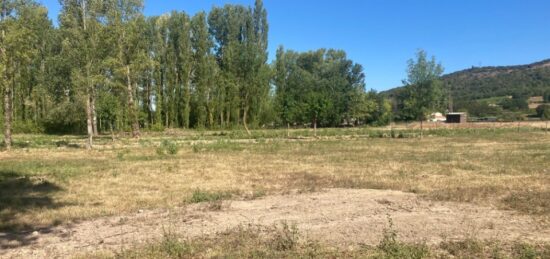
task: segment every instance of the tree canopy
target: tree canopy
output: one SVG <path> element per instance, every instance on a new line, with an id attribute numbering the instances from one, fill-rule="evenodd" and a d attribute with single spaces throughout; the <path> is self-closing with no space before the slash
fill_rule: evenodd
<path id="1" fill-rule="evenodd" d="M 16 1 L 4 0 L 1 5 L 0 38 L 0 82 L 4 95 L 2 102 L 4 117 L 0 121 L 10 133 L 12 128 L 17 132 L 88 133 L 88 148 L 93 146 L 93 136 L 108 131 L 130 131 L 134 137 L 139 137 L 141 129 L 160 130 L 164 128 L 241 128 L 290 125 L 305 125 L 334 126 L 370 123 L 388 123 L 390 110 L 388 101 L 375 92 L 366 92 L 363 67 L 349 59 L 343 50 L 323 49 L 301 53 L 279 49 L 276 59 L 270 64 L 268 58 L 268 13 L 261 0 L 256 0 L 252 6 L 227 5 L 193 15 L 176 11 L 159 16 L 146 17 L 143 13 L 143 0 L 61 0 L 58 28 L 47 17 L 47 9 L 34 0 Z"/>
<path id="2" fill-rule="evenodd" d="M 419 50 L 416 54 L 416 59 L 412 59 L 408 61 L 407 74 L 408 77 L 403 82 L 406 86 L 406 97 L 404 101 L 404 110 L 414 119 L 425 120 L 427 115 L 438 110 L 443 106 L 445 101 L 443 92 L 444 90 L 440 78 L 444 70 L 442 65 L 436 62 L 435 57 L 429 59 L 426 52 L 423 50 Z"/>

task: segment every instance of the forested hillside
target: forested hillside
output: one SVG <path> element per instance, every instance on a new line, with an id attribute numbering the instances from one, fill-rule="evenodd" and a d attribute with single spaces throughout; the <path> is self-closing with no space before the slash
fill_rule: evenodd
<path id="1" fill-rule="evenodd" d="M 451 88 L 453 98 L 458 101 L 464 101 L 503 96 L 541 96 L 550 91 L 550 59 L 544 61 L 535 63 L 528 65 L 518 66 L 492 67 L 474 68 L 450 74 L 443 77 L 445 84 Z"/>
<path id="2" fill-rule="evenodd" d="M 546 101 L 550 99 L 550 60 L 547 60 L 527 65 L 515 66 L 487 67 L 473 68 L 448 74 L 441 77 L 444 87 L 448 96 L 447 98 L 454 110 L 467 110 L 476 115 L 494 115 L 498 112 L 494 106 L 495 103 L 506 110 L 511 110 L 526 109 L 527 105 L 527 99 L 532 96 L 545 96 Z M 384 94 L 391 97 L 398 102 L 402 99 L 405 93 L 404 88 L 397 88 L 384 92 Z M 497 98 L 506 99 L 502 102 L 488 103 L 487 99 L 499 99 Z M 493 104 L 492 108 L 489 104 Z"/>
<path id="3" fill-rule="evenodd" d="M 192 15 L 176 11 L 160 16 L 146 17 L 143 13 L 143 0 L 62 0 L 58 26 L 48 19 L 46 8 L 35 1 L 1 0 L 0 83 L 3 91 L 2 110 L 6 141 L 9 142 L 12 128 L 17 132 L 76 133 L 88 133 L 90 148 L 93 135 L 115 131 L 128 131 L 138 138 L 142 129 L 161 130 L 165 128 L 226 128 L 241 127 L 246 130 L 250 127 L 314 124 L 318 121 L 321 126 L 338 126 L 355 114 L 354 123 L 374 123 L 384 105 L 377 93 L 366 93 L 362 67 L 347 58 L 345 52 L 337 50 L 321 50 L 304 53 L 281 52 L 274 64 L 268 64 L 268 14 L 261 0 L 256 0 L 253 6 L 228 5 Z"/>

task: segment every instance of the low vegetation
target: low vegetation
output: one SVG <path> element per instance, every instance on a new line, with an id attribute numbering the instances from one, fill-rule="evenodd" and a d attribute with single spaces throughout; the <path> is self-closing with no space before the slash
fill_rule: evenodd
<path id="1" fill-rule="evenodd" d="M 252 139 L 243 138 L 235 132 L 174 132 L 169 138 L 153 133 L 138 140 L 120 139 L 113 143 L 110 137 L 100 138 L 98 151 L 83 150 L 84 139 L 68 136 L 19 135 L 17 147 L 12 153 L 2 153 L 0 161 L 0 228 L 4 230 L 25 230 L 83 219 L 126 213 L 148 208 L 165 208 L 199 202 L 211 202 L 229 199 L 252 199 L 266 195 L 296 192 L 307 192 L 330 188 L 390 189 L 416 193 L 428 199 L 447 201 L 467 202 L 495 206 L 548 220 L 550 209 L 548 187 L 550 183 L 549 173 L 550 135 L 534 128 L 484 129 L 449 129 L 427 130 L 424 139 L 418 138 L 417 130 L 393 130 L 345 129 L 324 129 L 319 131 L 317 139 L 303 130 L 291 131 L 291 138 L 286 138 L 286 131 L 252 131 Z"/>
<path id="2" fill-rule="evenodd" d="M 532 245 L 519 242 L 504 244 L 497 241 L 482 241 L 471 239 L 460 241 L 446 241 L 438 245 L 428 245 L 423 243 L 409 244 L 398 241 L 398 233 L 392 230 L 390 218 L 390 224 L 386 230 L 383 238 L 377 246 L 363 246 L 351 248 L 336 247 L 309 240 L 300 234 L 296 227 L 291 226 L 284 222 L 271 227 L 243 226 L 214 236 L 197 239 L 187 239 L 181 238 L 168 232 L 160 241 L 139 248 L 127 250 L 113 254 L 87 254 L 82 258 L 197 258 L 371 258 L 390 259 L 453 258 L 547 258 L 550 254 L 550 245 Z"/>

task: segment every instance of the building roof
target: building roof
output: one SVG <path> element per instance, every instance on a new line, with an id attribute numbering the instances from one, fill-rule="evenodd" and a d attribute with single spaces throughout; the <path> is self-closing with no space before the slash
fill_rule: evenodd
<path id="1" fill-rule="evenodd" d="M 534 96 L 529 98 L 529 102 L 534 103 L 540 103 L 544 101 L 544 100 L 543 96 Z"/>
<path id="2" fill-rule="evenodd" d="M 465 115 L 468 113 L 462 112 L 456 112 L 452 113 L 447 113 L 447 115 Z"/>

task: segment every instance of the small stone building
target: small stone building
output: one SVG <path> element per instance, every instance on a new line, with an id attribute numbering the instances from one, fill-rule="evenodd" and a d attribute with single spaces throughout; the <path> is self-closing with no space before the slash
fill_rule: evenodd
<path id="1" fill-rule="evenodd" d="M 446 122 L 449 123 L 467 123 L 467 113 L 448 113 L 446 116 Z"/>

